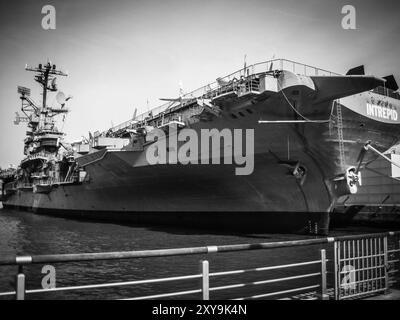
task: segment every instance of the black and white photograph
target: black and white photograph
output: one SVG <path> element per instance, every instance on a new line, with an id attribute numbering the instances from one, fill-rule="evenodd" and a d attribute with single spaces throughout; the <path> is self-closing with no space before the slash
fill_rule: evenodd
<path id="1" fill-rule="evenodd" d="M 0 303 L 10 300 L 134 300 L 133 307 L 146 303 L 144 314 L 153 318 L 248 318 L 254 310 L 271 300 L 400 300 L 400 29 L 400 1 L 385 0 L 200 0 L 1 0 L 0 11 Z"/>

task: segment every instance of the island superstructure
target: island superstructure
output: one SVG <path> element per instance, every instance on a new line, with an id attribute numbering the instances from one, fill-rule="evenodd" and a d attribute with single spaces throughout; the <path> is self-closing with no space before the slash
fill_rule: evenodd
<path id="1" fill-rule="evenodd" d="M 239 230 L 293 232 L 327 234 L 329 227 L 329 216 L 339 198 L 357 192 L 364 164 L 377 157 L 376 153 L 364 152 L 366 144 L 380 151 L 385 151 L 398 142 L 400 133 L 399 100 L 390 95 L 384 79 L 358 74 L 341 75 L 284 59 L 276 59 L 246 67 L 197 90 L 174 99 L 159 107 L 103 132 L 97 132 L 84 141 L 69 145 L 62 140 L 62 135 L 50 119 L 66 111 L 64 104 L 68 98 L 60 93 L 58 109 L 46 104 L 46 91 L 57 91 L 52 85 L 55 75 L 65 75 L 50 64 L 27 69 L 36 73 L 35 79 L 44 87 L 42 107 L 34 107 L 27 93 L 20 90 L 23 105 L 29 105 L 32 111 L 27 117 L 28 125 L 32 130 L 25 141 L 26 156 L 16 171 L 14 178 L 3 185 L 3 206 L 21 208 L 54 215 L 91 218 L 113 221 L 127 221 L 135 223 L 199 226 Z M 235 164 L 214 164 L 210 160 L 208 165 L 174 163 L 150 164 L 145 154 L 156 142 L 153 132 L 162 129 L 168 138 L 172 127 L 178 131 L 188 127 L 199 134 L 205 129 L 221 132 L 225 129 L 254 129 L 254 171 L 248 175 L 235 175 Z M 224 154 L 224 149 L 233 147 L 223 140 L 215 146 Z M 176 152 L 175 148 L 183 145 L 182 140 L 177 146 L 167 145 L 167 153 Z"/>

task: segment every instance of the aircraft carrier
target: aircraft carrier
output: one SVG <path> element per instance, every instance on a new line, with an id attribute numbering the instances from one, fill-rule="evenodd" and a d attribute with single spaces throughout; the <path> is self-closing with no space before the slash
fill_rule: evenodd
<path id="1" fill-rule="evenodd" d="M 26 69 L 34 74 L 43 91 L 41 105 L 35 103 L 28 88 L 18 87 L 24 115 L 17 114 L 16 123 L 27 122 L 28 130 L 24 145 L 25 157 L 16 169 L 3 170 L 1 174 L 1 197 L 4 207 L 17 208 L 45 214 L 155 225 L 162 224 L 258 232 L 284 232 L 322 234 L 328 234 L 330 217 L 339 198 L 357 193 L 365 165 L 398 142 L 400 130 L 400 101 L 391 77 L 381 78 L 365 75 L 362 67 L 355 68 L 343 75 L 285 59 L 276 59 L 248 66 L 190 93 L 181 95 L 150 111 L 134 117 L 125 123 L 101 132 L 90 133 L 89 137 L 73 143 L 67 143 L 57 124 L 68 111 L 67 106 L 71 97 L 58 90 L 56 78 L 67 75 L 50 62 Z M 187 128 L 200 136 L 204 130 L 211 132 L 210 139 L 215 142 L 208 145 L 208 150 L 187 150 L 187 162 L 175 161 L 152 163 L 148 158 L 149 151 L 160 142 L 154 133 L 162 131 L 165 135 L 166 156 L 173 158 L 186 142 L 169 139 L 174 134 L 178 134 Z M 242 155 L 245 149 L 254 162 L 252 170 L 249 174 L 237 174 L 238 163 L 213 158 L 214 150 L 224 155 L 229 148 L 233 159 Z M 248 149 L 244 138 L 237 145 L 221 134 L 227 130 L 253 130 L 252 148 Z M 57 106 L 48 104 L 48 95 L 56 95 Z"/>

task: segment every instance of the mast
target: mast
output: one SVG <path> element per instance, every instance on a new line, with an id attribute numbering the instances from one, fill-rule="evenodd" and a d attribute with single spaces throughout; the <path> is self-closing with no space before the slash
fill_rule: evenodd
<path id="1" fill-rule="evenodd" d="M 52 65 L 50 61 L 43 66 L 42 64 L 39 64 L 38 67 L 32 67 L 26 66 L 25 70 L 28 71 L 34 72 L 36 73 L 35 77 L 35 81 L 41 84 L 42 88 L 42 106 L 40 110 L 40 119 L 39 128 L 43 128 L 45 124 L 48 112 L 47 103 L 47 91 L 49 90 L 53 92 L 57 91 L 56 81 L 56 76 L 67 76 L 67 74 L 61 71 L 56 69 L 56 65 L 54 64 Z M 49 81 L 51 81 L 50 86 Z"/>

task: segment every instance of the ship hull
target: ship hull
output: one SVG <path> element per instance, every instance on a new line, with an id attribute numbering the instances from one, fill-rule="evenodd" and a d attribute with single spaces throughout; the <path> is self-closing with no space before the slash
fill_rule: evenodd
<path id="1" fill-rule="evenodd" d="M 133 167 L 129 164 L 136 155 L 129 152 L 111 152 L 102 159 L 101 166 L 108 172 L 107 179 L 79 185 L 61 185 L 53 189 L 49 194 L 37 193 L 27 190 L 19 190 L 4 202 L 4 206 L 33 211 L 39 213 L 80 218 L 98 219 L 115 222 L 128 222 L 142 224 L 150 224 L 197 227 L 212 229 L 252 232 L 271 232 L 312 233 L 327 234 L 329 225 L 329 216 L 328 209 L 330 200 L 323 178 L 310 159 L 304 158 L 303 163 L 313 169 L 301 186 L 285 165 L 279 165 L 273 155 L 265 153 L 256 157 L 254 174 L 247 176 L 238 176 L 234 174 L 235 167 L 231 165 L 195 165 L 189 166 L 177 165 Z M 96 169 L 96 174 L 101 175 L 100 169 Z"/>

